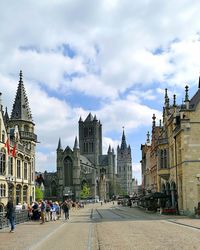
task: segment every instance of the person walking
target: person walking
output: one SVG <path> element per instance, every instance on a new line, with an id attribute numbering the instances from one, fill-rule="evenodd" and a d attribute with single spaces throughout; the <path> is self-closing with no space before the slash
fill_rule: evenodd
<path id="1" fill-rule="evenodd" d="M 62 208 L 64 215 L 65 220 L 69 219 L 69 205 L 67 201 L 66 201 L 62 204 Z"/>
<path id="2" fill-rule="evenodd" d="M 9 200 L 6 206 L 6 217 L 9 221 L 11 226 L 11 230 L 9 231 L 12 233 L 14 233 L 15 225 L 15 208 L 12 200 Z"/>

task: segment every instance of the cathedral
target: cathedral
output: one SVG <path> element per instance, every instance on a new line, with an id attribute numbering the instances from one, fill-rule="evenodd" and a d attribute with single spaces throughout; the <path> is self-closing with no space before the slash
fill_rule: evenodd
<path id="1" fill-rule="evenodd" d="M 81 199 L 80 193 L 85 183 L 90 188 L 90 197 L 94 199 L 105 200 L 111 199 L 113 197 L 118 194 L 128 194 L 132 193 L 131 188 L 132 172 L 131 151 L 130 146 L 127 146 L 124 131 L 123 132 L 121 146 L 118 146 L 117 152 L 119 156 L 116 158 L 114 150 L 111 146 L 108 147 L 107 154 L 102 154 L 102 125 L 95 115 L 94 118 L 90 112 L 85 120 L 79 119 L 79 140 L 75 137 L 73 149 L 68 146 L 63 150 L 60 138 L 58 142 L 57 153 L 57 169 L 56 173 L 50 173 L 46 172 L 44 173 L 45 193 L 45 198 L 50 199 L 57 199 L 62 200 L 68 198 L 75 200 Z"/>

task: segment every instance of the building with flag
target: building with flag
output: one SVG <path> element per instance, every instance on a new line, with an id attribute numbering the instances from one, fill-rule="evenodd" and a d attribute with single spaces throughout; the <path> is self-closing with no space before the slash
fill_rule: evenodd
<path id="1" fill-rule="evenodd" d="M 16 94 L 11 114 L 9 117 L 7 108 L 3 108 L 2 101 L 0 104 L 0 212 L 7 203 L 8 199 L 12 199 L 16 204 L 25 202 L 30 203 L 34 200 L 35 192 L 35 148 L 37 140 L 37 136 L 34 132 L 35 125 L 33 121 L 24 85 L 22 77 L 22 71 L 20 71 L 20 77 Z"/>

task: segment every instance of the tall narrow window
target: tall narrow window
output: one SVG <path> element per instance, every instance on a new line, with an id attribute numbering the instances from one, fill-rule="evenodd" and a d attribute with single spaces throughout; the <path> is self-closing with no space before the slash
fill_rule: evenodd
<path id="1" fill-rule="evenodd" d="M 64 174 L 65 182 L 65 186 L 69 186 L 68 187 L 72 185 L 73 183 L 73 175 L 72 162 L 71 158 L 67 157 L 66 157 L 64 161 Z"/>
<path id="2" fill-rule="evenodd" d="M 28 188 L 29 187 L 25 186 L 23 188 L 23 201 L 27 202 L 27 194 Z"/>
<path id="3" fill-rule="evenodd" d="M 21 201 L 21 187 L 22 186 L 18 185 L 16 187 L 16 204 L 20 203 Z"/>
<path id="4" fill-rule="evenodd" d="M 17 160 L 17 178 L 21 178 L 21 161 L 19 160 Z"/>
<path id="5" fill-rule="evenodd" d="M 26 166 L 28 166 L 27 162 L 24 162 L 24 180 L 27 180 L 28 174 L 28 170 L 27 172 L 28 167 Z"/>
<path id="6" fill-rule="evenodd" d="M 0 153 L 0 175 L 5 175 L 6 173 L 5 174 L 6 167 L 5 169 L 6 163 L 6 157 L 5 150 L 2 150 Z"/>

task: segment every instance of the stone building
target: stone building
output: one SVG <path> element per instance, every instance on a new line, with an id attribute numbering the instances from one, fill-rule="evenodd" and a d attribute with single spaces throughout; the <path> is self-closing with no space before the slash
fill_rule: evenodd
<path id="1" fill-rule="evenodd" d="M 123 131 L 121 143 L 121 146 L 118 145 L 117 150 L 117 172 L 119 180 L 121 191 L 122 194 L 128 195 L 132 194 L 133 190 L 132 189 L 132 166 L 131 149 L 129 144 L 127 147 L 126 139 L 124 131 Z"/>
<path id="2" fill-rule="evenodd" d="M 10 118 L 7 111 L 7 109 L 4 111 L 2 103 L 0 103 L 0 208 L 2 211 L 5 205 L 6 205 L 9 198 L 12 198 L 16 204 L 25 202 L 30 203 L 35 199 L 35 148 L 37 140 L 37 137 L 34 131 L 35 124 L 34 124 L 29 106 L 28 100 L 24 86 L 22 77 L 22 73 L 20 70 L 20 77 L 15 99 L 12 110 Z"/>
<path id="3" fill-rule="evenodd" d="M 167 194 L 169 196 L 167 207 L 175 208 L 182 213 L 189 214 L 194 214 L 194 207 L 197 207 L 198 203 L 200 200 L 200 156 L 199 158 L 200 147 L 200 83 L 199 88 L 193 97 L 190 100 L 188 90 L 188 86 L 185 87 L 185 93 L 184 104 L 178 105 L 176 102 L 176 95 L 173 96 L 173 102 L 170 106 L 170 102 L 166 88 L 165 93 L 165 100 L 163 110 L 163 124 L 158 126 L 153 121 L 152 132 L 152 141 L 150 145 L 145 144 L 141 146 L 142 154 L 142 159 L 141 161 L 142 169 L 143 189 L 146 190 L 153 187 L 152 192 L 156 191 Z"/>
<path id="4" fill-rule="evenodd" d="M 80 117 L 79 122 L 79 139 L 75 138 L 73 149 L 68 146 L 63 150 L 61 143 L 61 139 L 59 139 L 57 150 L 57 173 L 44 173 L 45 191 L 45 197 L 49 198 L 53 196 L 52 192 L 56 193 L 57 199 L 62 200 L 69 197 L 75 200 L 80 200 L 80 193 L 85 183 L 90 187 L 91 196 L 93 199 L 98 197 L 101 200 L 110 199 L 115 193 L 115 189 L 116 167 L 114 150 L 109 146 L 107 154 L 102 154 L 102 125 L 98 119 L 90 113 L 84 121 Z M 54 187 L 56 186 L 56 192 Z"/>

